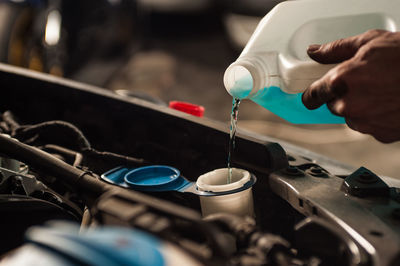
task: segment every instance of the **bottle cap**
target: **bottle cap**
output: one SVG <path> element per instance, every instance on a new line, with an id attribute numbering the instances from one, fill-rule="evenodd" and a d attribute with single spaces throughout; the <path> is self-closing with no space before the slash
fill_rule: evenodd
<path id="1" fill-rule="evenodd" d="M 174 168 L 169 166 L 157 165 L 148 166 L 137 168 L 126 173 L 124 180 L 127 185 L 133 188 L 137 188 L 141 189 L 148 188 L 159 188 L 164 187 L 172 183 L 177 180 L 180 176 L 180 171 Z"/>
<path id="2" fill-rule="evenodd" d="M 203 106 L 199 105 L 197 105 L 185 102 L 175 101 L 170 101 L 169 103 L 169 107 L 172 109 L 178 110 L 198 117 L 203 117 L 205 109 Z"/>

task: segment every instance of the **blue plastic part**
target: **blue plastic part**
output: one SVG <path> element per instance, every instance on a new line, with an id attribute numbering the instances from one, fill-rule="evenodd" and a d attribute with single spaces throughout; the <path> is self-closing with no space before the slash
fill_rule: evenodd
<path id="1" fill-rule="evenodd" d="M 129 168 L 121 166 L 110 170 L 100 176 L 104 181 L 126 188 L 130 188 L 139 191 L 153 192 L 174 191 L 184 192 L 186 189 L 194 184 L 181 176 L 179 170 L 168 166 L 149 166 L 137 168 Z M 159 182 L 157 176 L 153 175 L 156 173 L 162 174 Z M 152 167 L 158 168 L 156 171 L 152 171 Z M 146 176 L 150 180 L 143 180 Z M 141 174 L 144 176 L 137 176 Z"/>
<path id="2" fill-rule="evenodd" d="M 190 182 L 181 176 L 180 175 L 177 179 L 172 182 L 169 183 L 162 186 L 156 187 L 151 186 L 143 187 L 142 187 L 138 189 L 135 188 L 135 190 L 151 192 L 155 192 L 172 191 L 185 192 L 185 188 L 194 184 L 193 182 Z"/>
<path id="3" fill-rule="evenodd" d="M 50 253 L 54 251 L 58 254 L 67 258 L 71 258 L 84 264 L 91 265 L 105 265 L 109 266 L 118 265 L 153 265 L 160 266 L 165 265 L 162 253 L 162 243 L 157 239 L 141 231 L 131 229 L 112 227 L 105 227 L 79 233 L 79 226 L 68 224 L 65 226 L 58 226 L 46 227 L 34 227 L 28 230 L 26 236 L 27 240 L 42 247 L 47 248 Z"/>
<path id="4" fill-rule="evenodd" d="M 136 188 L 149 187 L 153 187 L 155 188 L 164 186 L 175 181 L 180 175 L 180 171 L 175 168 L 169 166 L 157 165 L 141 167 L 140 168 L 134 169 L 125 174 L 124 181 L 130 186 Z"/>
<path id="5" fill-rule="evenodd" d="M 121 167 L 119 167 L 112 169 L 101 175 L 101 179 L 109 183 L 123 187 L 127 187 L 129 186 L 125 183 L 124 178 L 125 174 L 131 170 L 132 170 L 132 168 L 128 168 L 120 166 Z"/>

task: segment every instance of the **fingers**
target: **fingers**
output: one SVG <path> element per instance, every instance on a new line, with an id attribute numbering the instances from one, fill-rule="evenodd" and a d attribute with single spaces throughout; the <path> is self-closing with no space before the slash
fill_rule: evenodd
<path id="1" fill-rule="evenodd" d="M 382 30 L 371 30 L 362 34 L 355 36 L 347 38 L 341 39 L 328 43 L 322 45 L 314 44 L 309 46 L 307 50 L 308 55 L 314 60 L 320 63 L 327 64 L 332 64 L 341 62 L 349 59 L 354 56 L 358 49 L 373 39 L 377 38 L 377 37 L 387 33 L 386 31 Z"/>
<path id="2" fill-rule="evenodd" d="M 355 56 L 338 65 L 325 74 L 323 77 L 311 84 L 303 94 L 302 97 L 303 104 L 309 109 L 315 109 L 328 102 L 328 108 L 335 114 L 341 116 L 345 116 L 347 112 L 364 112 L 360 109 L 363 104 L 358 102 L 358 106 L 353 102 L 350 102 L 347 98 L 347 107 L 341 97 L 345 95 L 349 90 L 348 85 L 351 87 L 352 91 L 351 97 L 352 101 L 357 100 L 363 86 L 368 86 L 369 83 L 365 82 L 370 78 L 371 69 L 372 65 L 366 67 L 365 62 L 356 56 Z M 346 58 L 354 53 L 358 54 L 358 48 L 370 41 L 384 34 L 390 34 L 389 32 L 378 30 L 372 30 L 360 35 L 336 41 L 322 46 L 314 45 L 309 47 L 315 53 L 324 57 L 324 62 L 333 62 L 334 57 L 341 60 Z"/>
<path id="3" fill-rule="evenodd" d="M 321 45 L 311 45 L 308 50 L 310 57 L 321 63 L 341 63 L 332 69 L 321 78 L 310 85 L 301 97 L 305 106 L 310 109 L 315 109 L 326 103 L 330 111 L 337 115 L 345 117 L 349 127 L 359 132 L 371 135 L 381 142 L 388 143 L 400 140 L 400 114 L 398 86 L 398 80 L 396 75 L 400 65 L 392 62 L 393 55 L 399 54 L 397 49 L 400 37 L 390 32 L 379 30 L 373 30 L 360 35 Z"/>
<path id="4" fill-rule="evenodd" d="M 327 73 L 325 76 L 311 84 L 309 88 L 303 93 L 302 98 L 303 104 L 309 109 L 315 109 L 326 103 L 334 101 L 336 98 L 341 96 L 347 92 L 347 86 L 341 74 L 340 68 L 343 66 L 338 66 Z M 334 112 L 340 112 L 339 104 L 336 104 L 338 108 L 334 108 Z"/>
<path id="5" fill-rule="evenodd" d="M 353 38 L 348 38 L 346 39 L 342 39 L 329 43 L 321 45 L 310 45 L 307 50 L 307 52 L 311 59 L 323 64 L 332 64 L 341 62 L 346 60 L 352 57 L 356 53 L 359 48 L 353 40 Z"/>
<path id="6" fill-rule="evenodd" d="M 326 79 L 320 79 L 315 82 L 303 93 L 302 98 L 303 104 L 309 109 L 315 109 L 319 107 L 325 103 L 333 99 L 335 96 L 332 91 L 331 88 Z"/>

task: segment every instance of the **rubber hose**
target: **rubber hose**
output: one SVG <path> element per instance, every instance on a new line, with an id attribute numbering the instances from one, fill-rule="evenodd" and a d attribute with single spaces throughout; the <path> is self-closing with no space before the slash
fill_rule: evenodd
<path id="1" fill-rule="evenodd" d="M 49 121 L 33 125 L 28 125 L 20 126 L 16 131 L 15 137 L 19 139 L 21 137 L 25 138 L 34 136 L 35 134 L 39 134 L 47 130 L 56 129 L 60 129 L 62 128 L 66 130 L 71 133 L 76 140 L 78 144 L 80 151 L 92 148 L 89 142 L 81 131 L 77 127 L 70 123 L 63 121 L 56 120 L 54 121 Z"/>
<path id="2" fill-rule="evenodd" d="M 61 179 L 68 184 L 76 187 L 79 189 L 90 189 L 89 193 L 99 195 L 106 190 L 105 184 L 97 180 L 91 175 L 89 173 L 76 168 L 49 154 L 37 148 L 20 142 L 8 136 L 9 135 L 0 134 L 0 152 L 12 158 L 14 158 L 27 164 L 38 170 Z"/>

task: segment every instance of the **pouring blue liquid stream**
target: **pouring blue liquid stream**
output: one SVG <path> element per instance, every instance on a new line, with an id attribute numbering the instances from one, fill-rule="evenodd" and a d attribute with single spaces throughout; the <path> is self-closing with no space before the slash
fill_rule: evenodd
<path id="1" fill-rule="evenodd" d="M 228 173 L 227 184 L 230 184 L 232 179 L 232 178 L 231 157 L 235 146 L 235 139 L 237 124 L 238 113 L 240 101 L 238 98 L 233 98 L 231 115 L 230 126 L 230 137 L 228 149 L 228 159 L 227 163 Z"/>

